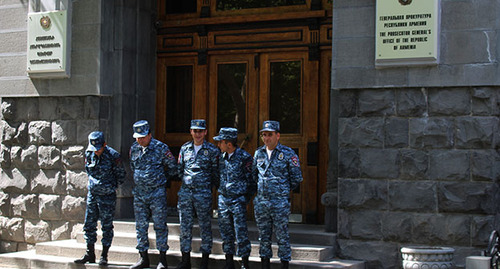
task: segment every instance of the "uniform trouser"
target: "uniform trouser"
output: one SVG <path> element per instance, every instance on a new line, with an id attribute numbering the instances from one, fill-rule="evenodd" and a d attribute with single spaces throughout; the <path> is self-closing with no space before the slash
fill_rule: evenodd
<path id="1" fill-rule="evenodd" d="M 114 235 L 113 230 L 113 221 L 116 205 L 116 193 L 101 195 L 96 195 L 89 192 L 87 196 L 87 204 L 85 217 L 85 221 L 83 229 L 85 232 L 84 237 L 88 245 L 89 244 L 95 244 L 97 240 L 97 221 L 101 220 L 101 227 L 103 234 L 101 242 L 103 246 L 111 246 L 112 240 Z"/>
<path id="2" fill-rule="evenodd" d="M 235 234 L 236 236 L 236 240 L 238 244 L 237 255 L 241 257 L 246 257 L 250 256 L 251 246 L 248 236 L 247 220 L 246 216 L 247 212 L 246 207 L 246 200 L 244 196 L 242 196 L 235 198 L 227 198 L 219 194 L 218 204 L 219 216 L 218 220 L 220 231 L 223 242 L 223 251 L 227 254 L 235 255 Z"/>
<path id="3" fill-rule="evenodd" d="M 278 242 L 278 255 L 281 260 L 286 261 L 291 261 L 291 251 L 288 226 L 290 211 L 290 203 L 287 197 L 269 198 L 265 198 L 257 196 L 254 200 L 254 212 L 258 229 L 259 229 L 259 235 L 260 245 L 259 254 L 261 258 L 272 258 L 272 248 L 271 250 L 273 228 L 274 228 L 276 237 Z"/>
<path id="4" fill-rule="evenodd" d="M 180 243 L 182 252 L 190 252 L 192 249 L 191 245 L 192 239 L 192 226 L 193 228 L 195 209 L 200 228 L 202 243 L 201 241 L 200 252 L 205 253 L 211 253 L 212 245 L 213 241 L 212 237 L 211 222 L 212 200 L 211 189 L 188 189 L 181 188 L 178 194 L 178 208 L 181 226 Z"/>
<path id="5" fill-rule="evenodd" d="M 149 223 L 149 219 L 152 218 L 154 225 L 154 229 L 156 233 L 156 248 L 160 251 L 167 251 L 169 247 L 167 241 L 168 237 L 167 216 L 167 207 L 166 190 L 165 186 L 161 186 L 151 191 L 134 191 L 134 211 L 136 224 L 137 244 L 136 248 L 141 252 L 147 251 L 149 248 L 148 233 Z"/>

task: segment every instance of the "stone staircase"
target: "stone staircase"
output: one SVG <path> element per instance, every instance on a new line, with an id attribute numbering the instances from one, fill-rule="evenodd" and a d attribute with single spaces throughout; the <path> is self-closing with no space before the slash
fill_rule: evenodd
<path id="1" fill-rule="evenodd" d="M 354 269 L 365 269 L 365 264 L 361 261 L 341 260 L 335 258 L 335 247 L 336 235 L 322 231 L 322 226 L 298 224 L 290 224 L 290 233 L 292 249 L 292 261 L 289 265 L 291 269 L 337 268 Z M 31 269 L 48 268 L 52 269 L 65 268 L 101 268 L 96 264 L 88 264 L 82 265 L 74 264 L 73 260 L 80 257 L 85 253 L 86 246 L 82 231 L 76 239 L 38 243 L 34 250 L 0 254 L 0 268 L 21 268 Z M 106 268 L 127 268 L 138 260 L 139 256 L 135 247 L 136 243 L 135 226 L 134 221 L 114 221 L 115 233 L 112 246 L 109 251 L 109 264 Z M 170 248 L 167 253 L 169 267 L 174 268 L 181 259 L 179 239 L 180 227 L 178 220 L 169 218 L 169 244 Z M 209 267 L 214 269 L 223 268 L 225 259 L 222 249 L 222 243 L 216 219 L 212 224 L 214 241 Z M 252 243 L 252 250 L 250 260 L 250 268 L 260 268 L 258 233 L 255 223 L 249 222 L 249 236 Z M 193 227 L 193 251 L 191 255 L 193 268 L 198 268 L 202 254 L 198 252 L 201 241 L 198 226 Z M 155 234 L 151 223 L 149 228 L 150 244 L 150 258 L 153 269 L 158 262 L 158 252 L 155 248 Z M 273 256 L 271 268 L 275 269 L 280 268 L 280 262 L 277 256 L 277 247 L 273 240 Z M 102 248 L 100 244 L 100 234 L 96 246 L 96 255 L 98 260 Z M 235 263 L 239 266 L 240 259 L 235 256 Z"/>

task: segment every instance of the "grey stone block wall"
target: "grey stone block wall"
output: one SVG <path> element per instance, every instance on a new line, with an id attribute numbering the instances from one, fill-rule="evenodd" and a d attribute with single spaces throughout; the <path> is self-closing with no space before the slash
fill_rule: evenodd
<path id="1" fill-rule="evenodd" d="M 330 133 L 331 145 L 339 144 L 330 150 L 339 160 L 331 158 L 328 182 L 328 193 L 338 193 L 338 213 L 339 253 L 340 257 L 368 260 L 368 268 L 401 268 L 400 247 L 408 245 L 452 246 L 455 250 L 455 263 L 460 268 L 464 268 L 466 256 L 479 254 L 486 246 L 489 234 L 494 229 L 500 229 L 500 192 L 499 188 L 500 170 L 500 73 L 499 58 L 500 0 L 440 0 L 440 13 L 441 17 L 439 50 L 441 56 L 438 66 L 375 68 L 375 28 L 376 0 L 338 0 L 333 2 L 332 91 L 331 110 L 331 125 L 339 127 Z"/>
<path id="2" fill-rule="evenodd" d="M 450 89 L 434 88 L 367 89 L 339 90 L 339 98 L 346 105 L 340 107 L 338 136 L 339 140 L 338 191 L 339 225 L 338 223 L 340 257 L 367 260 L 370 268 L 398 268 L 401 263 L 399 250 L 402 246 L 411 245 L 449 246 L 456 249 L 455 261 L 459 268 L 465 266 L 465 256 L 478 255 L 486 247 L 489 234 L 493 229 L 500 229 L 499 220 L 494 218 L 500 213 L 499 193 L 500 165 L 500 87 L 455 87 Z M 373 251 L 369 253 L 361 249 L 366 247 Z"/>
<path id="3" fill-rule="evenodd" d="M 88 133 L 99 128 L 106 133 L 109 144 L 126 155 L 133 141 L 131 125 L 137 120 L 144 119 L 154 122 L 155 108 L 155 83 L 156 35 L 154 25 L 156 18 L 156 0 L 140 1 L 109 1 L 97 0 L 75 1 L 60 1 L 71 6 L 71 77 L 63 79 L 30 79 L 26 72 L 27 16 L 29 11 L 33 11 L 35 1 L 0 0 L 0 14 L 5 22 L 0 25 L 0 96 L 1 100 L 0 143 L 0 252 L 26 249 L 38 241 L 63 239 L 73 235 L 81 229 L 86 191 L 87 177 L 83 169 L 83 151 L 86 146 Z M 130 210 L 132 202 L 131 195 L 132 182 L 128 181 L 118 191 L 117 215 L 123 218 L 129 218 L 133 216 Z M 41 0 L 41 11 L 53 10 L 55 1 Z M 44 235 L 37 238 L 33 237 L 36 228 L 36 234 Z M 124 156 L 126 163 L 129 156 Z"/>
<path id="4" fill-rule="evenodd" d="M 0 128 L 0 219 L 0 252 L 17 251 L 32 248 L 35 243 L 50 240 L 68 239 L 77 232 L 81 231 L 85 213 L 87 186 L 87 178 L 84 165 L 84 151 L 87 146 L 87 135 L 94 130 L 102 130 L 109 136 L 109 125 L 108 118 L 110 106 L 111 97 L 45 97 L 17 98 L 5 97 L 1 98 Z"/>

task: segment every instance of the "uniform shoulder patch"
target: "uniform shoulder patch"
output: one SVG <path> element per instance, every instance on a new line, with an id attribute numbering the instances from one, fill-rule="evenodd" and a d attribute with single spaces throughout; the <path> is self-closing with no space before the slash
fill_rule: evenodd
<path id="1" fill-rule="evenodd" d="M 247 171 L 251 171 L 252 169 L 252 162 L 247 162 L 245 166 L 245 168 Z"/>
<path id="2" fill-rule="evenodd" d="M 169 149 L 165 154 L 167 159 L 175 159 L 171 151 Z"/>
<path id="3" fill-rule="evenodd" d="M 297 167 L 299 167 L 299 161 L 297 156 L 293 156 L 291 159 L 293 165 Z"/>

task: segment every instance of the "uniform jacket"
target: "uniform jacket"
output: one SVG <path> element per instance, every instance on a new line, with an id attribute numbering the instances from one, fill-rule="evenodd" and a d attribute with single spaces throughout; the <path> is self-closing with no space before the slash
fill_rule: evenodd
<path id="1" fill-rule="evenodd" d="M 194 142 L 191 141 L 186 143 L 181 147 L 178 161 L 179 175 L 182 179 L 182 187 L 193 188 L 211 188 L 211 186 L 218 186 L 219 179 L 218 178 L 218 161 L 220 152 L 218 148 L 212 144 L 206 141 L 204 141 L 197 155 L 195 156 Z"/>
<path id="2" fill-rule="evenodd" d="M 89 178 L 88 185 L 88 189 L 91 194 L 98 195 L 102 195 L 114 193 L 118 185 L 123 183 L 125 178 L 126 173 L 119 153 L 111 147 L 105 146 L 104 150 L 100 156 L 98 156 L 92 151 L 85 151 L 85 168 Z"/>
<path id="3" fill-rule="evenodd" d="M 298 157 L 292 149 L 279 143 L 273 151 L 269 160 L 268 157 L 265 145 L 257 149 L 254 155 L 253 166 L 253 172 L 254 181 L 257 182 L 257 195 L 261 197 L 270 198 L 287 197 L 292 189 L 293 191 L 303 180 Z"/>
<path id="4" fill-rule="evenodd" d="M 249 198 L 255 193 L 256 185 L 251 173 L 252 169 L 252 156 L 244 150 L 240 148 L 237 148 L 228 160 L 229 153 L 222 153 L 219 160 L 219 166 L 220 184 L 218 190 L 224 197 L 233 198 L 241 196 L 245 196 Z"/>
<path id="5" fill-rule="evenodd" d="M 137 143 L 137 141 L 132 144 L 130 151 L 130 165 L 134 174 L 135 190 L 143 190 L 150 191 L 158 187 L 165 186 L 167 182 L 167 179 L 176 174 L 177 170 L 175 159 L 168 146 L 165 144 L 153 138 L 152 138 L 150 143 L 144 151 L 142 146 Z"/>

